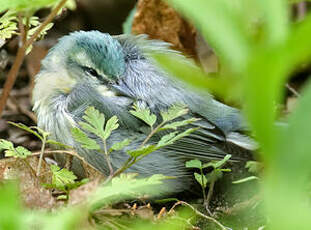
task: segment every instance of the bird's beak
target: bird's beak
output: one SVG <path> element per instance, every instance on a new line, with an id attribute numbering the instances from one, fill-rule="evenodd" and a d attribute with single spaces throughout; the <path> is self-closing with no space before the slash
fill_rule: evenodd
<path id="1" fill-rule="evenodd" d="M 134 96 L 134 93 L 133 92 L 123 80 L 118 80 L 116 83 L 112 84 L 112 88 L 114 88 L 117 92 L 118 93 L 123 96 L 132 97 Z"/>

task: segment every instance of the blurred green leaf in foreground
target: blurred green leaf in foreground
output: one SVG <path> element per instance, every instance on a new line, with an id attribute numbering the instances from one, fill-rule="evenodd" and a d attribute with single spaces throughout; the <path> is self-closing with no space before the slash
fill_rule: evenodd
<path id="1" fill-rule="evenodd" d="M 310 120 L 311 114 L 311 90 L 310 83 L 305 87 L 296 110 L 289 116 L 287 125 L 281 126 L 276 125 L 279 113 L 275 106 L 284 97 L 284 86 L 291 72 L 303 62 L 310 61 L 311 51 L 311 19 L 309 15 L 299 24 L 290 23 L 289 8 L 289 2 L 285 0 L 257 0 L 247 1 L 248 5 L 255 8 L 257 13 L 256 31 L 249 28 L 254 28 L 253 20 L 247 20 L 245 6 L 247 6 L 246 1 L 206 0 L 185 1 L 181 0 L 166 0 L 170 4 L 192 21 L 201 32 L 206 40 L 214 48 L 216 53 L 221 59 L 221 68 L 227 75 L 229 80 L 234 79 L 232 86 L 240 86 L 240 97 L 244 106 L 244 111 L 255 136 L 261 147 L 260 156 L 265 166 L 263 182 L 263 187 L 266 211 L 269 220 L 268 229 L 309 229 L 311 225 L 311 208 L 310 203 L 306 204 L 308 197 L 306 187 L 310 179 L 311 167 L 311 147 L 310 136 L 311 124 Z M 216 80 L 208 78 L 204 80 L 202 74 L 196 72 L 191 76 L 190 71 L 185 72 L 180 77 L 192 85 L 209 88 L 212 92 L 221 89 L 220 79 Z M 174 57 L 163 59 L 159 62 L 178 77 L 179 69 L 186 68 L 179 64 L 173 66 L 169 63 L 174 63 Z M 177 58 L 176 63 L 180 63 Z"/>

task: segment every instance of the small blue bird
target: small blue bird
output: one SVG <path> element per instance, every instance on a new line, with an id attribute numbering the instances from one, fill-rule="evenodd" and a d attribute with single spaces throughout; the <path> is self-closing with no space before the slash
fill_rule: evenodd
<path id="1" fill-rule="evenodd" d="M 145 130 L 148 126 L 128 112 L 134 103 L 143 108 L 148 107 L 153 113 L 158 114 L 177 104 L 183 104 L 188 106 L 190 113 L 186 115 L 201 119 L 192 125 L 200 128 L 198 130 L 174 144 L 154 152 L 132 166 L 126 171 L 135 172 L 142 176 L 149 176 L 155 174 L 162 174 L 177 178 L 171 180 L 168 192 L 180 192 L 189 189 L 193 181 L 193 175 L 185 167 L 185 161 L 192 159 L 198 159 L 205 161 L 222 158 L 227 154 L 231 154 L 233 160 L 246 159 L 255 147 L 251 139 L 239 132 L 245 131 L 245 124 L 239 110 L 228 106 L 213 99 L 211 95 L 194 92 L 182 83 L 171 77 L 163 70 L 155 64 L 151 54 L 156 53 L 169 53 L 179 55 L 176 51 L 171 50 L 168 43 L 155 40 L 149 40 L 143 35 L 124 35 L 114 36 L 96 31 L 79 31 L 63 37 L 49 52 L 42 62 L 41 69 L 36 78 L 33 94 L 34 110 L 38 117 L 38 126 L 51 133 L 51 138 L 76 148 L 77 152 L 96 168 L 105 174 L 109 175 L 109 170 L 103 154 L 96 151 L 83 149 L 72 137 L 71 132 L 72 127 L 79 127 L 78 122 L 83 120 L 84 111 L 90 106 L 94 106 L 98 110 L 108 119 L 114 115 L 118 117 L 120 126 L 107 141 L 108 146 L 128 138 L 135 139 L 125 150 L 111 153 L 111 162 L 114 169 L 119 169 L 128 158 L 126 150 L 136 148 L 146 136 Z M 153 141 L 157 141 L 159 137 L 154 137 Z"/>

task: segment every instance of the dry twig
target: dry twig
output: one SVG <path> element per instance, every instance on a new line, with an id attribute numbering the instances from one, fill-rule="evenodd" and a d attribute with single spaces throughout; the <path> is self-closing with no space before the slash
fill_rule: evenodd
<path id="1" fill-rule="evenodd" d="M 27 40 L 26 41 L 27 33 L 27 27 L 25 28 L 22 21 L 21 15 L 19 15 L 19 27 L 21 34 L 21 44 L 18 49 L 15 61 L 14 61 L 13 65 L 8 74 L 7 77 L 2 93 L 0 100 L 0 117 L 5 107 L 6 103 L 7 100 L 11 90 L 12 89 L 17 77 L 17 75 L 23 62 L 27 48 L 33 43 L 48 24 L 52 21 L 59 11 L 65 4 L 67 0 L 63 0 L 59 2 L 59 3 L 51 12 L 41 25 L 38 28 L 32 36 Z"/>
<path id="2" fill-rule="evenodd" d="M 171 214 L 175 208 L 175 207 L 179 205 L 183 205 L 187 207 L 188 207 L 193 210 L 195 214 L 208 220 L 213 222 L 214 223 L 218 226 L 223 230 L 227 230 L 227 228 L 214 218 L 210 216 L 208 216 L 202 213 L 196 209 L 191 205 L 186 202 L 182 201 L 179 201 L 175 203 L 168 213 L 169 214 Z"/>

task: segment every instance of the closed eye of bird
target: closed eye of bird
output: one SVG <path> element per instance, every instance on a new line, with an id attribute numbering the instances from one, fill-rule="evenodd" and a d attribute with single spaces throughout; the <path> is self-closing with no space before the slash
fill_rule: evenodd
<path id="1" fill-rule="evenodd" d="M 90 75 L 91 76 L 98 78 L 99 76 L 99 75 L 96 70 L 90 67 L 84 66 L 82 67 L 85 72 L 86 73 Z"/>

